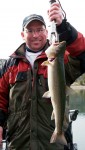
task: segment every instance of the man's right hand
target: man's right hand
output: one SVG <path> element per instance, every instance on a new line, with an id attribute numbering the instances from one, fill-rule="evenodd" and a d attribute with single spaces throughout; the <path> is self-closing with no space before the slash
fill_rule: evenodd
<path id="1" fill-rule="evenodd" d="M 50 22 L 51 21 L 56 20 L 54 21 L 58 24 L 56 25 L 60 25 L 61 24 L 63 19 L 65 19 L 63 17 L 62 10 L 59 3 L 56 2 L 52 4 L 51 5 L 48 11 L 47 11 Z"/>

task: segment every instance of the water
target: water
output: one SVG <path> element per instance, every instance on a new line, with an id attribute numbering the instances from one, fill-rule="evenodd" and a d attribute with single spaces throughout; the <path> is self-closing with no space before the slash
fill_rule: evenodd
<path id="1" fill-rule="evenodd" d="M 79 150 L 85 150 L 85 89 L 77 89 L 75 95 L 74 93 L 71 97 L 70 95 L 70 109 L 78 109 L 79 111 L 79 113 L 77 117 L 76 121 L 74 121 L 72 125 L 73 135 L 73 139 L 74 143 L 77 143 L 78 149 Z"/>

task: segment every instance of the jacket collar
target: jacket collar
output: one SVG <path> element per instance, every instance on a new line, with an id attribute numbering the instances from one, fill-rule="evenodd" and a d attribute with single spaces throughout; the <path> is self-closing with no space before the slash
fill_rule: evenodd
<path id="1" fill-rule="evenodd" d="M 22 43 L 15 51 L 10 57 L 17 58 L 25 58 L 26 44 L 27 43 Z M 49 45 L 49 40 L 47 40 L 46 44 L 43 49 L 43 52 L 45 52 L 45 51 L 48 47 L 50 44 Z"/>

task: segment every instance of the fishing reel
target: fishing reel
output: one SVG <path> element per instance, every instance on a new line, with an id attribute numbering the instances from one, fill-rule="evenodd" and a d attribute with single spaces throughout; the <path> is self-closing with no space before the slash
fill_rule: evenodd
<path id="1" fill-rule="evenodd" d="M 71 121 L 75 121 L 77 118 L 77 116 L 79 112 L 79 110 L 75 109 L 77 110 L 71 110 L 69 111 L 70 115 L 70 119 Z"/>

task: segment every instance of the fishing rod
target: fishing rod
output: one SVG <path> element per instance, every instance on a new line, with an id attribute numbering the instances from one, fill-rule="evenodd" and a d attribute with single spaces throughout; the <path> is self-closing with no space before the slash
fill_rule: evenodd
<path id="1" fill-rule="evenodd" d="M 56 23 L 54 19 L 52 22 L 51 20 L 50 33 L 51 31 L 50 36 L 50 42 L 51 44 L 57 42 L 59 42 L 59 36 L 56 29 L 57 21 Z M 57 1 L 58 2 L 62 10 L 62 14 L 64 19 L 66 18 L 66 14 L 61 5 L 60 1 L 58 0 Z M 56 1 L 57 0 L 51 0 L 49 1 L 50 5 L 51 5 L 56 2 Z"/>

